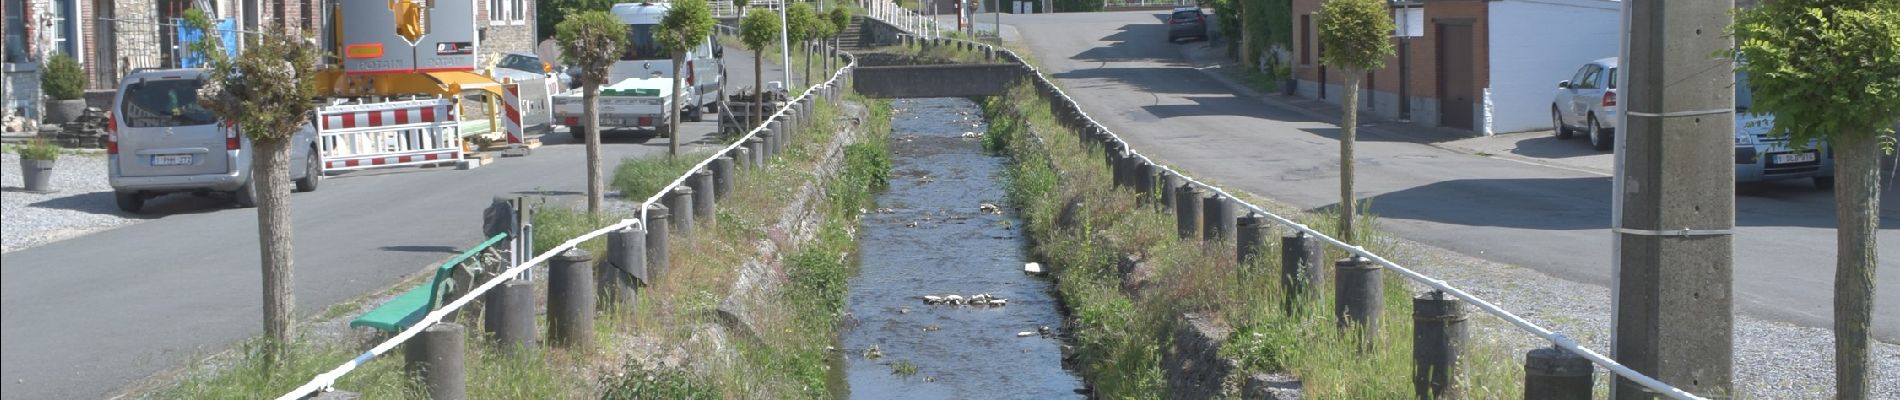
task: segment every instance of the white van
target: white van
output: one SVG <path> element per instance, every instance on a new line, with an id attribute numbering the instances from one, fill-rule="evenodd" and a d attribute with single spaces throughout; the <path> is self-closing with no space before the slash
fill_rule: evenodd
<path id="1" fill-rule="evenodd" d="M 665 115 L 664 109 L 671 108 L 666 95 L 670 94 L 673 58 L 665 51 L 654 37 L 658 24 L 670 7 L 665 3 L 615 3 L 610 12 L 628 26 L 628 46 L 611 68 L 607 79 L 603 84 L 600 116 L 602 127 L 650 128 L 661 132 L 678 117 L 690 122 L 702 121 L 704 113 L 714 111 L 725 76 L 722 47 L 709 35 L 689 52 L 682 67 L 683 115 Z M 556 121 L 567 126 L 575 137 L 580 137 L 583 131 L 581 94 L 576 90 L 554 96 L 554 110 Z"/>

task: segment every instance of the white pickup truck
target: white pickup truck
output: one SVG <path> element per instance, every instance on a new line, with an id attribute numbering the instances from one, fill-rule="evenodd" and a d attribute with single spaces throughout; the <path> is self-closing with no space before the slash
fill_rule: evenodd
<path id="1" fill-rule="evenodd" d="M 604 129 L 615 128 L 631 128 L 650 129 L 658 135 L 668 134 L 666 128 L 680 119 L 690 122 L 700 122 L 709 108 L 715 109 L 724 83 L 723 52 L 710 35 L 688 51 L 681 69 L 681 108 L 670 103 L 673 67 L 673 59 L 654 38 L 653 34 L 659 21 L 669 8 L 668 3 L 622 3 L 613 5 L 611 12 L 627 25 L 629 38 L 627 48 L 612 66 L 601 92 L 600 126 Z M 556 123 L 566 125 L 575 139 L 585 137 L 582 88 L 568 91 L 553 96 L 553 113 Z M 681 110 L 678 114 L 665 110 Z"/>

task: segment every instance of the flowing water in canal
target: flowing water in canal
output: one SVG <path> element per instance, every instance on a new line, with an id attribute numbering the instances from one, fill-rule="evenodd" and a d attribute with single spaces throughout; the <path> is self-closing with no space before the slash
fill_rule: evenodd
<path id="1" fill-rule="evenodd" d="M 847 298 L 848 322 L 842 336 L 848 386 L 852 398 L 1077 398 L 1082 381 L 1061 366 L 1061 316 L 1051 282 L 1022 272 L 1027 256 L 1018 218 L 1007 206 L 1003 172 L 1007 159 L 984 152 L 980 139 L 963 137 L 966 132 L 985 132 L 979 107 L 968 99 L 950 99 L 910 99 L 893 101 L 892 143 L 893 173 L 889 189 L 877 197 L 878 211 L 866 213 L 861 222 L 859 275 L 850 281 Z M 1008 300 L 1005 306 L 926 305 L 921 295 L 989 295 Z M 984 203 L 1000 206 L 1000 214 L 982 209 Z M 1050 333 L 1019 336 L 1019 332 L 1036 332 L 1047 326 Z"/>

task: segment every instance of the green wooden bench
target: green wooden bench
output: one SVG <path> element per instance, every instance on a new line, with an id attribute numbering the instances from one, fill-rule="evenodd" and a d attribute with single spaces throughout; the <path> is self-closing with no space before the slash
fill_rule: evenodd
<path id="1" fill-rule="evenodd" d="M 463 262 L 506 238 L 508 233 L 503 232 L 495 235 L 484 242 L 446 261 L 436 268 L 432 279 L 426 284 L 412 289 L 395 297 L 365 314 L 351 321 L 350 327 L 366 327 L 392 333 L 406 329 L 422 319 L 425 315 L 441 306 L 446 299 L 443 298 L 450 284 L 454 269 Z"/>

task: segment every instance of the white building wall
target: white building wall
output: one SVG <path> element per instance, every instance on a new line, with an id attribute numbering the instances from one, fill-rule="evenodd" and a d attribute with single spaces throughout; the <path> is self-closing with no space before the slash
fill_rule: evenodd
<path id="1" fill-rule="evenodd" d="M 1618 55 L 1621 3 L 1611 0 L 1504 0 L 1489 3 L 1489 49 L 1491 112 L 1488 119 L 1491 125 L 1479 130 L 1492 133 L 1503 133 L 1550 129 L 1549 111 L 1558 82 L 1570 78 L 1579 67 L 1589 61 Z"/>

